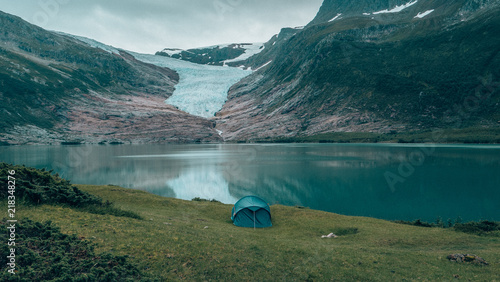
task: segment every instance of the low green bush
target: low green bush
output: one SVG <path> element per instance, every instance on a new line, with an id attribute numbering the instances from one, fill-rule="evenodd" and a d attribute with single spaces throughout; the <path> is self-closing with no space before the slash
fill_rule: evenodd
<path id="1" fill-rule="evenodd" d="M 82 191 L 70 184 L 70 182 L 62 178 L 57 174 L 53 175 L 51 171 L 42 170 L 16 165 L 12 165 L 5 163 L 0 163 L 0 181 L 3 183 L 8 183 L 9 171 L 15 171 L 14 175 L 11 176 L 15 178 L 15 194 L 17 199 L 22 199 L 24 204 L 36 205 L 43 204 L 62 204 L 74 207 L 82 207 L 90 205 L 98 205 L 102 203 L 102 199 L 98 197 Z M 0 196 L 5 199 L 8 195 L 8 190 L 6 185 L 2 185 L 0 192 Z"/>
<path id="2" fill-rule="evenodd" d="M 210 200 L 201 198 L 200 197 L 196 197 L 192 199 L 192 201 L 199 202 L 208 202 L 221 203 L 220 201 L 213 199 Z"/>
<path id="3" fill-rule="evenodd" d="M 10 247 L 5 244 L 0 245 L 0 262 L 1 268 L 0 281 L 132 281 L 149 280 L 135 264 L 131 263 L 126 256 L 117 256 L 107 253 L 95 254 L 94 245 L 87 241 L 74 235 L 68 235 L 61 233 L 59 228 L 50 222 L 42 223 L 32 221 L 28 219 L 24 219 L 16 223 L 16 239 L 15 252 L 16 274 L 8 273 L 7 257 L 10 253 Z M 0 237 L 1 242 L 7 242 L 7 232 L 1 232 Z M 0 220 L 0 225 L 4 231 L 9 224 L 4 220 Z"/>
<path id="4" fill-rule="evenodd" d="M 422 227 L 441 227 L 434 223 L 430 223 L 421 221 L 421 219 L 418 219 L 414 221 L 408 221 L 400 220 L 394 221 L 395 223 L 409 225 L 417 226 Z"/>
<path id="5" fill-rule="evenodd" d="M 15 192 L 16 202 L 26 205 L 56 204 L 81 209 L 88 212 L 96 214 L 108 214 L 118 216 L 133 217 L 131 218 L 142 219 L 138 214 L 128 211 L 124 211 L 114 207 L 112 203 L 103 201 L 100 197 L 85 192 L 72 185 L 69 181 L 62 178 L 57 174 L 52 174 L 53 170 L 38 169 L 4 163 L 0 163 L 0 183 L 9 183 L 9 176 L 16 178 L 10 180 L 15 182 Z M 1 185 L 0 192 L 0 199 L 6 199 L 9 195 L 8 185 Z M 9 174 L 10 171 L 16 171 L 13 175 Z"/>
<path id="6" fill-rule="evenodd" d="M 445 223 L 439 218 L 433 223 L 424 222 L 419 219 L 412 221 L 405 221 L 401 220 L 393 221 L 396 223 L 415 226 L 433 228 L 452 228 L 456 231 L 471 234 L 486 236 L 493 236 L 500 237 L 500 222 L 497 222 L 485 220 L 474 222 L 461 223 L 461 218 L 457 218 L 454 222 L 450 219 Z"/>

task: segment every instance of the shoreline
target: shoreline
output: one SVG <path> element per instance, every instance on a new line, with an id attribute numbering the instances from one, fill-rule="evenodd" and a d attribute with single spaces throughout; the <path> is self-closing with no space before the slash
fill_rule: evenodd
<path id="1" fill-rule="evenodd" d="M 180 145 L 185 144 L 233 144 L 288 143 L 324 143 L 341 144 L 345 143 L 358 144 L 377 144 L 379 143 L 398 144 L 470 144 L 477 145 L 500 144 L 500 127 L 498 128 L 475 128 L 453 129 L 445 129 L 397 133 L 348 132 L 339 132 L 327 133 L 309 136 L 281 137 L 254 138 L 243 140 L 208 141 L 196 140 L 189 140 L 170 142 L 162 142 L 154 141 L 148 142 L 143 139 L 139 140 L 122 140 L 118 139 L 102 140 L 98 142 L 93 139 L 86 140 L 81 138 L 73 139 L 51 139 L 43 141 L 39 140 L 14 140 L 15 143 L 9 143 L 8 140 L 0 140 L 0 147 L 32 145 L 64 146 L 73 145 L 117 145 L 176 144 Z"/>
<path id="2" fill-rule="evenodd" d="M 345 141 L 341 142 L 331 141 L 320 141 L 316 142 L 310 141 L 275 141 L 255 141 L 251 142 L 241 141 L 213 142 L 189 142 L 151 143 L 127 143 L 123 142 L 101 143 L 79 143 L 73 142 L 51 143 L 40 143 L 18 144 L 10 144 L 0 143 L 0 148 L 28 146 L 61 146 L 65 147 L 76 146 L 112 146 L 135 145 L 139 146 L 142 145 L 248 145 L 271 144 L 279 145 L 282 144 L 337 144 L 350 144 L 354 145 L 358 144 L 363 145 L 382 145 L 386 144 L 391 145 L 465 145 L 500 145 L 500 142 L 480 142 L 476 143 L 472 142 L 402 142 L 391 141 L 377 142 L 361 142 L 357 141 L 355 142 Z"/>

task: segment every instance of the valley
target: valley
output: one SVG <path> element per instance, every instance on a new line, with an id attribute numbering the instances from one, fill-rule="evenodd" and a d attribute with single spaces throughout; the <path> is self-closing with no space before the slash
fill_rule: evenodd
<path id="1" fill-rule="evenodd" d="M 0 36 L 1 96 L 0 145 L 38 144 L 108 144 L 228 142 L 260 142 L 314 140 L 329 142 L 345 141 L 376 140 L 383 142 L 407 141 L 436 142 L 430 136 L 437 131 L 453 132 L 453 138 L 436 141 L 441 142 L 500 142 L 499 46 L 500 2 L 493 0 L 434 1 L 426 0 L 381 2 L 368 0 L 354 4 L 347 1 L 326 0 L 313 20 L 304 27 L 284 28 L 266 43 L 235 43 L 183 50 L 167 47 L 153 55 L 136 53 L 106 45 L 91 39 L 41 29 L 11 15 L 1 13 L 2 32 Z M 349 133 L 373 137 L 348 140 Z"/>
<path id="2" fill-rule="evenodd" d="M 10 218 L 0 221 L 10 231 L 1 235 L 5 244 L 1 249 L 4 268 L 0 280 L 61 281 L 129 281 L 218 280 L 306 281 L 499 280 L 500 189 L 500 0 L 406 0 L 228 1 L 73 1 L 51 0 L 28 6 L 20 1 L 3 2 L 0 15 L 0 178 L 3 186 L 0 204 Z M 234 226 L 240 200 L 252 194 L 263 200 L 245 207 L 250 229 Z M 272 228 L 257 228 L 262 207 L 272 213 Z M 54 26 L 69 33 L 50 30 Z"/>

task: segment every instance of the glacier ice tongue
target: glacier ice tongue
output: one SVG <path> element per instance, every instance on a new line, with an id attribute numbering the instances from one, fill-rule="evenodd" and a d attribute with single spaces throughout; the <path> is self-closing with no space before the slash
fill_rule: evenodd
<path id="1" fill-rule="evenodd" d="M 166 103 L 174 106 L 181 110 L 193 115 L 208 118 L 213 117 L 217 112 L 221 110 L 226 101 L 229 88 L 243 78 L 252 73 L 252 70 L 244 70 L 240 68 L 202 65 L 167 57 L 148 54 L 144 54 L 123 50 L 132 55 L 138 60 L 158 66 L 170 68 L 179 74 L 180 79 L 172 96 L 166 100 Z M 110 53 L 119 54 L 121 49 L 115 48 L 92 39 L 87 38 L 64 33 L 59 33 L 61 34 L 72 37 L 86 43 L 92 47 L 101 49 Z M 259 44 L 253 44 L 247 49 L 255 53 L 261 49 Z"/>
<path id="2" fill-rule="evenodd" d="M 226 101 L 229 88 L 243 78 L 252 73 L 251 71 L 243 70 L 239 68 L 229 67 L 212 66 L 196 64 L 176 59 L 160 56 L 130 52 L 136 59 L 162 67 L 166 67 L 178 72 L 180 79 L 172 96 L 166 100 L 166 103 L 174 106 L 181 110 L 190 114 L 206 118 L 213 117 L 217 112 L 221 110 Z"/>

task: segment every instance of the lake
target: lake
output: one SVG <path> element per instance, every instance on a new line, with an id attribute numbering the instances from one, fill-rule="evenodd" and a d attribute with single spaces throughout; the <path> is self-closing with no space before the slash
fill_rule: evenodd
<path id="1" fill-rule="evenodd" d="M 440 216 L 443 220 L 461 218 L 465 221 L 485 219 L 500 220 L 500 145 L 490 145 L 341 144 L 203 144 L 197 145 L 43 146 L 0 147 L 1 161 L 54 170 L 73 183 L 105 185 L 110 184 L 147 191 L 158 195 L 190 200 L 196 197 L 218 200 L 232 205 L 240 198 L 247 195 L 258 195 L 269 203 L 307 207 L 346 215 L 365 216 L 393 220 L 397 219 L 434 221 Z"/>

